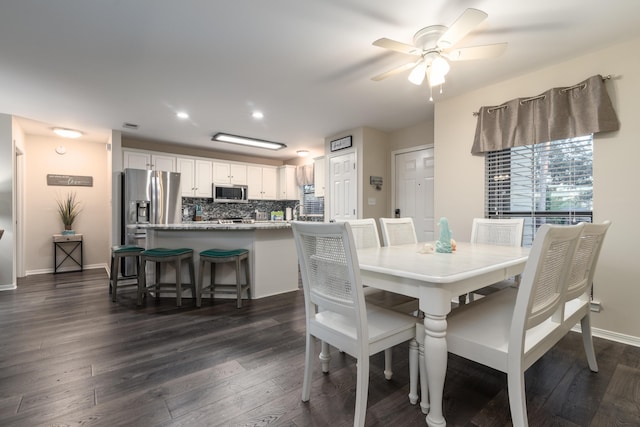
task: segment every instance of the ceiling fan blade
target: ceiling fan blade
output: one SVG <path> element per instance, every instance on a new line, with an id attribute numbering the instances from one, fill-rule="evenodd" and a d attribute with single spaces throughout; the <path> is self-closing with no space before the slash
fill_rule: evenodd
<path id="1" fill-rule="evenodd" d="M 378 75 L 371 78 L 371 80 L 375 81 L 379 81 L 412 68 L 416 66 L 420 61 L 416 61 L 418 62 L 413 62 L 405 64 Z"/>
<path id="2" fill-rule="evenodd" d="M 441 54 L 451 61 L 460 61 L 481 59 L 497 57 L 503 53 L 506 49 L 508 43 L 498 43 L 494 44 L 454 49 L 443 52 Z"/>
<path id="3" fill-rule="evenodd" d="M 382 38 L 373 42 L 372 45 L 388 49 L 407 54 L 416 55 L 422 55 L 422 50 L 412 45 L 407 44 L 396 41 L 386 38 Z"/>
<path id="4" fill-rule="evenodd" d="M 486 13 L 477 9 L 467 8 L 439 39 L 436 44 L 438 48 L 447 49 L 453 46 L 463 38 L 478 25 L 488 17 Z"/>

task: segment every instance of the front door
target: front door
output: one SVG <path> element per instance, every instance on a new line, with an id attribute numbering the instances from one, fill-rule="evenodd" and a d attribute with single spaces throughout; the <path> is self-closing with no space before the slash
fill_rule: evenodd
<path id="1" fill-rule="evenodd" d="M 413 218 L 418 241 L 433 241 L 435 224 L 434 217 L 434 148 L 428 148 L 423 149 L 395 154 L 394 162 L 395 168 L 395 177 L 394 208 L 395 216 Z"/>

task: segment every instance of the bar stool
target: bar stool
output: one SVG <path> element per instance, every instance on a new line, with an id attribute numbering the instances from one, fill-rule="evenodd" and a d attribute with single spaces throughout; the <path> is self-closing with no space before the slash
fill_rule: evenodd
<path id="1" fill-rule="evenodd" d="M 236 306 L 242 308 L 242 291 L 247 290 L 247 298 L 251 299 L 250 280 L 250 268 L 248 260 L 249 251 L 245 249 L 235 249 L 231 250 L 215 249 L 209 249 L 199 253 L 200 258 L 198 278 L 198 289 L 196 305 L 200 307 L 203 294 L 208 294 L 214 299 L 215 293 L 221 294 L 236 294 L 237 301 Z M 235 263 L 236 284 L 225 284 L 215 283 L 216 264 L 221 263 Z M 210 285 L 203 288 L 203 272 L 205 267 L 205 263 L 209 263 L 211 267 L 211 272 Z M 241 284 L 241 267 L 244 263 L 245 273 L 245 284 Z"/>
<path id="2" fill-rule="evenodd" d="M 155 291 L 157 300 L 159 299 L 161 290 L 170 288 L 176 292 L 176 305 L 180 308 L 182 301 L 182 291 L 183 286 L 187 286 L 191 288 L 192 296 L 196 296 L 195 272 L 194 271 L 193 250 L 189 248 L 179 248 L 175 249 L 159 248 L 146 249 L 141 254 L 141 263 L 139 271 L 138 288 L 138 297 L 137 304 L 141 306 L 143 296 L 151 290 Z M 161 265 L 167 263 L 173 263 L 176 276 L 175 283 L 161 282 Z M 155 284 L 146 285 L 146 262 L 154 262 L 156 266 Z M 183 262 L 187 262 L 189 269 L 190 283 L 182 284 L 181 271 Z"/>
<path id="3" fill-rule="evenodd" d="M 112 301 L 116 302 L 118 283 L 118 276 L 120 268 L 120 261 L 122 258 L 135 257 L 136 266 L 138 271 L 140 267 L 140 254 L 144 251 L 143 247 L 132 245 L 117 245 L 111 247 L 111 266 L 109 286 L 109 293 L 112 294 Z M 128 287 L 135 286 L 137 289 L 138 283 L 138 276 L 130 278 L 120 278 L 128 281 L 135 280 L 135 283 L 120 284 L 121 287 L 128 286 Z"/>

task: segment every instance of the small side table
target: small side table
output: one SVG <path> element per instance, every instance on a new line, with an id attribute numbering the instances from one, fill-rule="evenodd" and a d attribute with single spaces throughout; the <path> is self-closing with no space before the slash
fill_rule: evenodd
<path id="1" fill-rule="evenodd" d="M 61 272 L 78 271 L 83 271 L 83 234 L 68 235 L 56 234 L 53 235 L 54 255 L 54 274 Z M 80 269 L 58 271 L 67 260 L 70 260 L 72 266 L 78 266 Z M 58 258 L 59 252 L 62 258 L 59 262 Z"/>

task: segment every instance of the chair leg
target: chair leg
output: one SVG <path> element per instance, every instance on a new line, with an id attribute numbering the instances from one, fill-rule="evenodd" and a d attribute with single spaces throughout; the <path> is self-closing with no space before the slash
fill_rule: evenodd
<path id="1" fill-rule="evenodd" d="M 110 291 L 112 295 L 112 302 L 116 302 L 117 290 L 118 271 L 120 263 L 120 257 L 115 256 L 112 260 L 112 266 L 110 286 Z"/>
<path id="2" fill-rule="evenodd" d="M 315 338 L 308 333 L 306 335 L 305 365 L 304 370 L 302 393 L 302 401 L 306 402 L 309 401 L 310 395 L 311 384 L 311 380 L 313 368 L 313 362 L 315 350 Z"/>
<path id="3" fill-rule="evenodd" d="M 191 285 L 192 299 L 196 301 L 196 289 L 195 270 L 194 261 L 193 257 L 192 257 L 188 259 L 189 277 L 190 275 Z"/>
<path id="4" fill-rule="evenodd" d="M 590 315 L 587 313 L 581 320 L 581 327 L 583 343 L 586 355 L 591 372 L 598 372 L 598 367 L 594 350 L 592 336 L 590 321 Z"/>
<path id="5" fill-rule="evenodd" d="M 236 275 L 236 296 L 237 300 L 236 304 L 236 308 L 241 308 L 242 306 L 242 294 L 241 271 L 241 261 L 239 257 L 236 257 L 235 263 Z"/>
<path id="6" fill-rule="evenodd" d="M 417 341 L 414 339 L 410 341 L 409 348 L 409 363 L 410 383 L 409 400 L 412 405 L 416 404 L 418 400 L 418 362 L 419 364 L 418 346 Z"/>
<path id="7" fill-rule="evenodd" d="M 329 371 L 330 354 L 329 349 L 329 344 L 322 340 L 321 345 L 321 352 L 319 356 L 320 362 L 321 360 L 322 372 L 324 373 L 328 373 Z"/>
<path id="8" fill-rule="evenodd" d="M 138 271 L 138 283 L 137 302 L 137 306 L 142 305 L 142 299 L 144 294 L 146 294 L 146 259 L 143 257 L 141 257 L 140 264 Z"/>
<path id="9" fill-rule="evenodd" d="M 161 262 L 155 262 L 155 278 L 156 298 L 157 303 L 160 299 L 160 295 L 161 269 Z"/>
<path id="10" fill-rule="evenodd" d="M 251 291 L 250 268 L 248 256 L 244 259 L 245 269 L 245 273 L 247 288 L 247 299 L 251 300 Z"/>
<path id="11" fill-rule="evenodd" d="M 386 379 L 387 380 L 391 380 L 393 372 L 392 371 L 392 365 L 393 359 L 392 352 L 392 348 L 388 348 L 386 349 L 385 350 L 385 364 L 384 375 Z"/>
<path id="12" fill-rule="evenodd" d="M 116 256 L 112 254 L 111 259 L 110 268 L 111 268 L 110 272 L 109 287 L 109 294 L 112 294 L 113 292 L 114 269 L 115 257 Z M 112 300 L 115 301 L 115 299 Z"/>
<path id="13" fill-rule="evenodd" d="M 524 373 L 519 368 L 518 372 L 507 373 L 509 401 L 513 425 L 516 426 L 528 427 L 528 422 L 526 406 L 526 400 L 524 378 Z"/>
<path id="14" fill-rule="evenodd" d="M 210 295 L 212 304 L 215 300 L 215 281 L 216 267 L 214 262 L 210 262 L 210 285 L 211 293 Z"/>
<path id="15" fill-rule="evenodd" d="M 357 374 L 356 399 L 354 421 L 354 426 L 364 427 L 367 405 L 369 378 L 369 356 L 361 354 L 360 355 L 357 360 Z"/>
<path id="16" fill-rule="evenodd" d="M 178 259 L 175 263 L 176 285 L 176 303 L 177 307 L 181 307 L 182 301 L 182 281 L 181 272 L 182 260 Z"/>
<path id="17" fill-rule="evenodd" d="M 198 279 L 197 282 L 196 305 L 197 307 L 201 307 L 202 294 L 203 284 L 203 273 L 205 266 L 205 261 L 201 259 L 199 263 Z"/>

